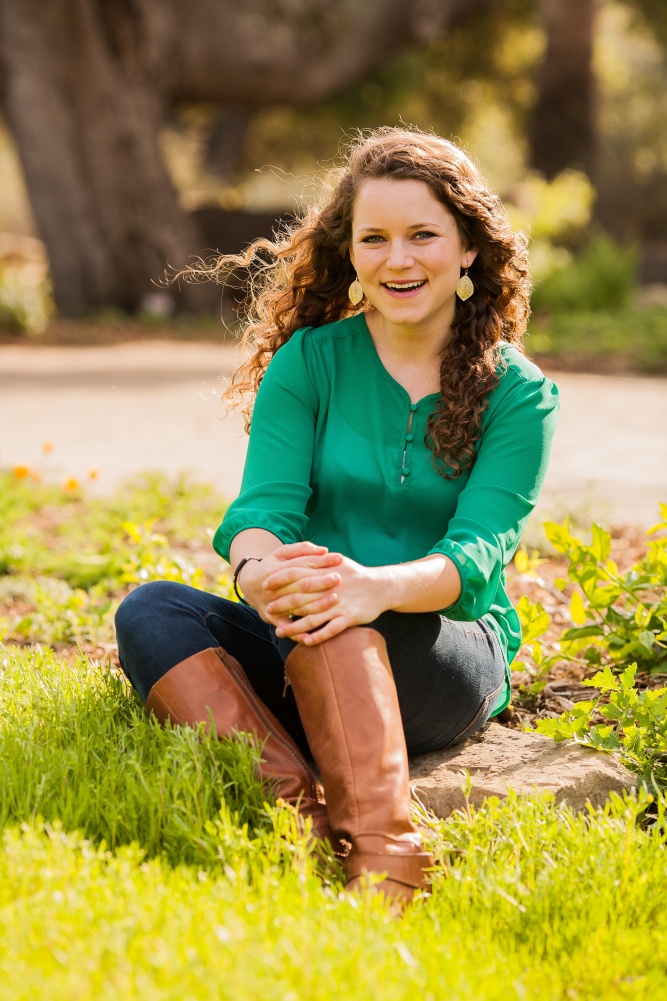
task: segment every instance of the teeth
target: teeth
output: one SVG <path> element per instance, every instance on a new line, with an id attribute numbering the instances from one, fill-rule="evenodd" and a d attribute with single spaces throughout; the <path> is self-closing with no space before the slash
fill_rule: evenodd
<path id="1" fill-rule="evenodd" d="M 424 281 L 414 281 L 416 282 L 402 283 L 398 283 L 388 282 L 384 283 L 386 287 L 393 289 L 400 290 L 406 290 L 415 288 L 419 287 L 424 284 Z"/>

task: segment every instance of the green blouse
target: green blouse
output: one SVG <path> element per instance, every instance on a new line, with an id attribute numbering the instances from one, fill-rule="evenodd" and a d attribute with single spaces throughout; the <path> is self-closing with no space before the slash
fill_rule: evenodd
<path id="1" fill-rule="evenodd" d="M 463 584 L 458 600 L 440 613 L 458 621 L 485 620 L 498 639 L 508 664 L 505 692 L 494 709 L 497 714 L 509 701 L 509 666 L 521 644 L 521 625 L 505 589 L 505 567 L 513 556 L 544 479 L 559 406 L 557 387 L 515 348 L 504 342 L 501 349 L 508 366 L 488 399 L 472 469 L 451 480 L 437 473 L 424 441 L 427 422 L 439 394 L 430 394 L 412 405 L 409 394 L 383 367 L 362 313 L 325 326 L 298 330 L 270 361 L 257 396 L 240 496 L 231 504 L 213 540 L 214 549 L 228 562 L 232 538 L 248 528 L 266 529 L 285 543 L 310 539 L 367 566 L 398 564 L 440 552 L 455 562 Z"/>

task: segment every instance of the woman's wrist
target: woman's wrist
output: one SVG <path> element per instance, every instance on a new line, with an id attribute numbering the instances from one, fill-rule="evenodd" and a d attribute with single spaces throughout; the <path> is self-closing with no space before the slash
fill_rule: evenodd
<path id="1" fill-rule="evenodd" d="M 432 554 L 417 561 L 378 568 L 386 573 L 384 587 L 387 604 L 384 609 L 402 612 L 423 612 L 436 611 L 454 604 L 461 592 L 461 578 L 453 561 L 440 554 Z"/>
<path id="2" fill-rule="evenodd" d="M 236 596 L 242 603 L 247 603 L 239 590 L 240 584 L 240 575 L 249 562 L 261 562 L 262 557 L 248 555 L 243 557 L 237 565 L 233 575 L 233 589 Z"/>
<path id="3" fill-rule="evenodd" d="M 265 568 L 261 566 L 262 558 L 256 557 L 243 565 L 237 574 L 236 579 L 237 586 L 244 598 L 246 603 L 256 607 L 256 599 L 262 595 L 262 584 L 266 574 Z"/>
<path id="4" fill-rule="evenodd" d="M 380 607 L 380 614 L 385 611 L 394 609 L 399 599 L 399 583 L 395 572 L 396 568 L 392 565 L 388 565 L 379 567 L 369 568 L 371 575 L 372 586 L 377 600 Z"/>

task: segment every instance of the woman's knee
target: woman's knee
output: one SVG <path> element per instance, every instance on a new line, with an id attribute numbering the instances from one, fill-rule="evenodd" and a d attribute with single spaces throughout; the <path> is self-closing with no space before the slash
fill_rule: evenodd
<path id="1" fill-rule="evenodd" d="M 149 689 L 174 665 L 211 646 L 218 645 L 203 620 L 207 604 L 206 594 L 182 584 L 166 581 L 157 581 L 142 585 L 128 595 L 118 608 L 116 615 L 116 632 L 121 666 L 145 702 Z"/>
<path id="2" fill-rule="evenodd" d="M 130 593 L 122 601 L 118 607 L 115 618 L 116 629 L 132 628 L 135 624 L 154 614 L 158 610 L 170 602 L 172 589 L 179 586 L 170 581 L 151 581 L 147 584 L 143 584 Z"/>
<path id="3" fill-rule="evenodd" d="M 117 609 L 115 616 L 116 632 L 120 642 L 134 635 L 139 631 L 143 632 L 149 624 L 155 625 L 164 613 L 173 608 L 174 602 L 178 600 L 178 589 L 184 586 L 170 581 L 153 581 L 140 586 L 126 596 Z"/>

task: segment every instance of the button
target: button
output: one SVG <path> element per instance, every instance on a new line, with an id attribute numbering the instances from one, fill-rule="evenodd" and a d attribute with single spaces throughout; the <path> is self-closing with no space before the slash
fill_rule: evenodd
<path id="1" fill-rule="evenodd" d="M 413 412 L 417 410 L 419 405 L 418 403 L 413 403 L 415 404 L 411 404 L 410 409 Z"/>
<path id="2" fill-rule="evenodd" d="M 401 472 L 403 476 L 408 476 L 410 473 L 410 469 L 406 467 L 404 467 Z"/>
<path id="3" fill-rule="evenodd" d="M 410 433 L 406 435 L 406 439 L 404 439 L 408 442 L 411 442 L 414 438 L 414 434 L 412 433 Z"/>

